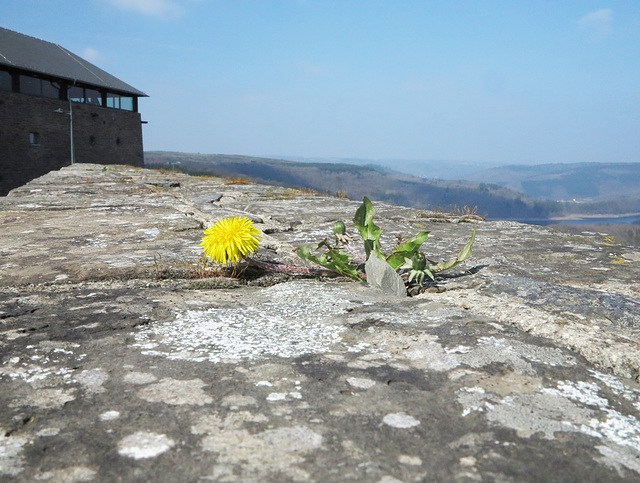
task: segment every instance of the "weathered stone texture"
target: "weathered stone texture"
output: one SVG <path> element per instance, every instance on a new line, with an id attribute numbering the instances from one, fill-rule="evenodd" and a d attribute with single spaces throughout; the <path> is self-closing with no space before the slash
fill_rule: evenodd
<path id="1" fill-rule="evenodd" d="M 610 243 L 602 234 L 571 235 L 516 223 L 478 223 L 473 257 L 449 278 L 439 280 L 440 290 L 402 299 L 347 280 L 275 274 L 255 269 L 244 283 L 224 278 L 193 280 L 203 226 L 232 214 L 250 215 L 265 234 L 257 259 L 302 265 L 292 247 L 330 237 L 333 221 L 351 219 L 359 203 L 258 185 L 226 185 L 224 181 L 117 166 L 77 165 L 46 175 L 0 199 L 0 481 L 504 481 L 640 481 L 640 388 L 634 380 L 639 369 L 639 251 Z M 386 246 L 424 229 L 432 231 L 424 247 L 428 256 L 438 260 L 453 257 L 469 238 L 473 227 L 464 223 L 433 223 L 425 212 L 376 203 Z"/>

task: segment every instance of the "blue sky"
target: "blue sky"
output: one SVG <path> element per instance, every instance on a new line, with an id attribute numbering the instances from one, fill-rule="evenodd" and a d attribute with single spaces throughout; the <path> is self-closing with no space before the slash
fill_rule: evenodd
<path id="1" fill-rule="evenodd" d="M 268 156 L 281 155 L 333 158 L 436 160 L 494 164 L 576 162 L 640 162 L 640 1 L 538 0 L 84 0 L 4 0 L 0 12 L 0 26 L 62 45 L 151 96 L 141 100 L 145 149 Z"/>

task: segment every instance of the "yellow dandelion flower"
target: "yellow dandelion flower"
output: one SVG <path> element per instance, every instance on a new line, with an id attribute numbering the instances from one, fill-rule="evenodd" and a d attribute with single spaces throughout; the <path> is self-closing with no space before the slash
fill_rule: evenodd
<path id="1" fill-rule="evenodd" d="M 232 264 L 236 265 L 240 260 L 249 254 L 257 250 L 262 236 L 261 232 L 255 228 L 252 221 L 245 217 L 224 218 L 204 231 L 204 236 L 200 244 L 203 248 L 204 253 L 214 262 L 224 264 Z"/>

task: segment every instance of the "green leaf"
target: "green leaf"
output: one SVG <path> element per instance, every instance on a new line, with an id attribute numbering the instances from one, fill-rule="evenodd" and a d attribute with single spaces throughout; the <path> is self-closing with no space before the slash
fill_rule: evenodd
<path id="1" fill-rule="evenodd" d="M 365 253 L 367 260 L 372 250 L 378 255 L 382 254 L 380 242 L 379 240 L 382 232 L 381 228 L 380 228 L 373 223 L 373 219 L 376 213 L 376 212 L 370 200 L 365 196 L 362 204 L 358 209 L 353 220 L 364 242 Z"/>
<path id="2" fill-rule="evenodd" d="M 405 258 L 412 259 L 415 254 L 416 254 L 422 245 L 428 238 L 429 232 L 420 232 L 418 235 L 396 246 L 390 255 L 385 260 L 396 270 L 405 262 Z"/>
<path id="3" fill-rule="evenodd" d="M 310 261 L 328 269 L 357 281 L 363 281 L 356 268 L 349 263 L 350 256 L 342 253 L 329 245 L 325 240 L 318 245 L 316 249 L 327 248 L 328 252 L 319 256 L 313 255 L 307 246 L 298 247 L 297 254 L 304 260 Z"/>
<path id="4" fill-rule="evenodd" d="M 357 209 L 353 220 L 360 231 L 360 227 L 365 227 L 371 223 L 376 213 L 376 211 L 368 197 L 364 196 L 362 205 Z"/>
<path id="5" fill-rule="evenodd" d="M 445 271 L 458 265 L 470 257 L 472 252 L 471 247 L 475 240 L 476 231 L 476 227 L 474 227 L 471 239 L 455 259 L 432 266 L 429 267 L 429 270 L 434 273 Z"/>

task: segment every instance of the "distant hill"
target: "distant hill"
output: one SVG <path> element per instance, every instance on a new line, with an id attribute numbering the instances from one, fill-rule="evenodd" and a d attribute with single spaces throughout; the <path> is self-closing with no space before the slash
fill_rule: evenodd
<path id="1" fill-rule="evenodd" d="M 466 207 L 477 208 L 478 214 L 485 215 L 492 219 L 544 219 L 559 208 L 554 203 L 537 200 L 507 188 L 481 182 L 432 180 L 404 174 L 393 173 L 382 167 L 339 163 L 324 163 L 302 162 L 234 155 L 197 154 L 170 152 L 145 152 L 145 166 L 149 168 L 160 168 L 176 170 L 195 175 L 206 175 L 231 178 L 244 177 L 262 183 L 297 188 L 308 188 L 323 192 L 340 195 L 359 200 L 365 195 L 374 200 L 385 201 L 399 205 L 449 211 Z"/>
<path id="2" fill-rule="evenodd" d="M 463 162 L 447 160 L 437 160 L 429 159 L 425 160 L 393 159 L 381 159 L 335 158 L 307 157 L 284 156 L 274 158 L 292 161 L 307 162 L 315 162 L 345 164 L 352 164 L 368 166 L 372 166 L 386 172 L 408 174 L 429 179 L 457 180 L 462 179 L 466 179 L 467 175 L 495 166 L 485 163 Z"/>
<path id="3" fill-rule="evenodd" d="M 573 164 L 513 165 L 489 169 L 465 176 L 465 179 L 480 182 L 488 182 L 519 191 L 533 197 L 554 200 L 571 200 L 595 202 L 609 200 L 622 197 L 640 198 L 640 163 L 581 163 Z"/>

